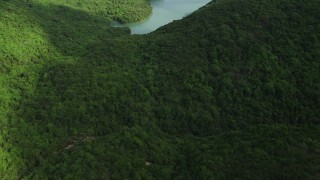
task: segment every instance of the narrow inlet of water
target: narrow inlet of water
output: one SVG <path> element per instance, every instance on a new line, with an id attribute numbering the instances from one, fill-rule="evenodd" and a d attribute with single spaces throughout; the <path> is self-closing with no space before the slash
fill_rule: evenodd
<path id="1" fill-rule="evenodd" d="M 179 20 L 197 10 L 211 1 L 212 0 L 151 0 L 150 3 L 153 9 L 152 12 L 151 16 L 145 20 L 141 22 L 132 23 L 124 24 L 120 24 L 116 22 L 112 22 L 111 26 L 118 27 L 129 27 L 131 30 L 131 34 L 146 34 L 155 30 L 158 28 L 171 22 L 174 20 Z"/>

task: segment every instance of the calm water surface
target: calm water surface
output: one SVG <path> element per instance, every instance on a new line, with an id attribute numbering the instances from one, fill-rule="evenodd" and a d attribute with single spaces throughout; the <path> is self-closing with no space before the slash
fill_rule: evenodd
<path id="1" fill-rule="evenodd" d="M 150 2 L 153 9 L 152 14 L 149 18 L 142 22 L 135 23 L 131 23 L 122 25 L 116 23 L 112 23 L 113 26 L 125 26 L 130 28 L 131 30 L 131 34 L 145 34 L 153 31 L 160 27 L 169 23 L 173 21 L 174 20 L 179 20 L 195 11 L 206 4 L 212 0 L 151 0 Z"/>

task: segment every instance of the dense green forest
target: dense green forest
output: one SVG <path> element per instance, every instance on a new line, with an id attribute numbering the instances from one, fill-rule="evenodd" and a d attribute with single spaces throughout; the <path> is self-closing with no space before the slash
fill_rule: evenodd
<path id="1" fill-rule="evenodd" d="M 109 26 L 111 21 L 130 22 L 142 20 L 152 12 L 147 0 L 93 0 L 89 1 L 71 0 L 0 0 L 0 179 L 320 179 L 320 0 L 216 0 L 183 19 L 169 24 L 147 35 L 130 35 L 129 28 L 113 28 Z"/>

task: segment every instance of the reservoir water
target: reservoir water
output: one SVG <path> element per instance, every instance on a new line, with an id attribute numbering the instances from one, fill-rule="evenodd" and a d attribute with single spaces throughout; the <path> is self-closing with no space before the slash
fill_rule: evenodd
<path id="1" fill-rule="evenodd" d="M 150 0 L 150 3 L 153 9 L 152 12 L 151 16 L 145 20 L 141 22 L 134 23 L 130 23 L 121 25 L 115 22 L 112 23 L 112 26 L 125 26 L 130 28 L 131 30 L 131 34 L 145 34 L 153 31 L 160 27 L 169 23 L 173 21 L 174 20 L 179 20 L 197 10 L 212 0 Z"/>

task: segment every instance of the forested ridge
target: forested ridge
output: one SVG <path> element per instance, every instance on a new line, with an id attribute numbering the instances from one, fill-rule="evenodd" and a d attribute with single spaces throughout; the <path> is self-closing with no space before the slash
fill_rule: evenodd
<path id="1" fill-rule="evenodd" d="M 113 20 L 128 22 L 138 21 L 147 17 L 151 11 L 148 1 L 126 0 L 122 1 L 32 0 L 1 0 L 0 8 L 0 179 L 320 179 L 320 17 L 320 2 L 316 0 L 215 0 L 183 19 L 169 24 L 147 35 L 130 35 L 129 28 L 113 28 L 108 25 Z"/>

